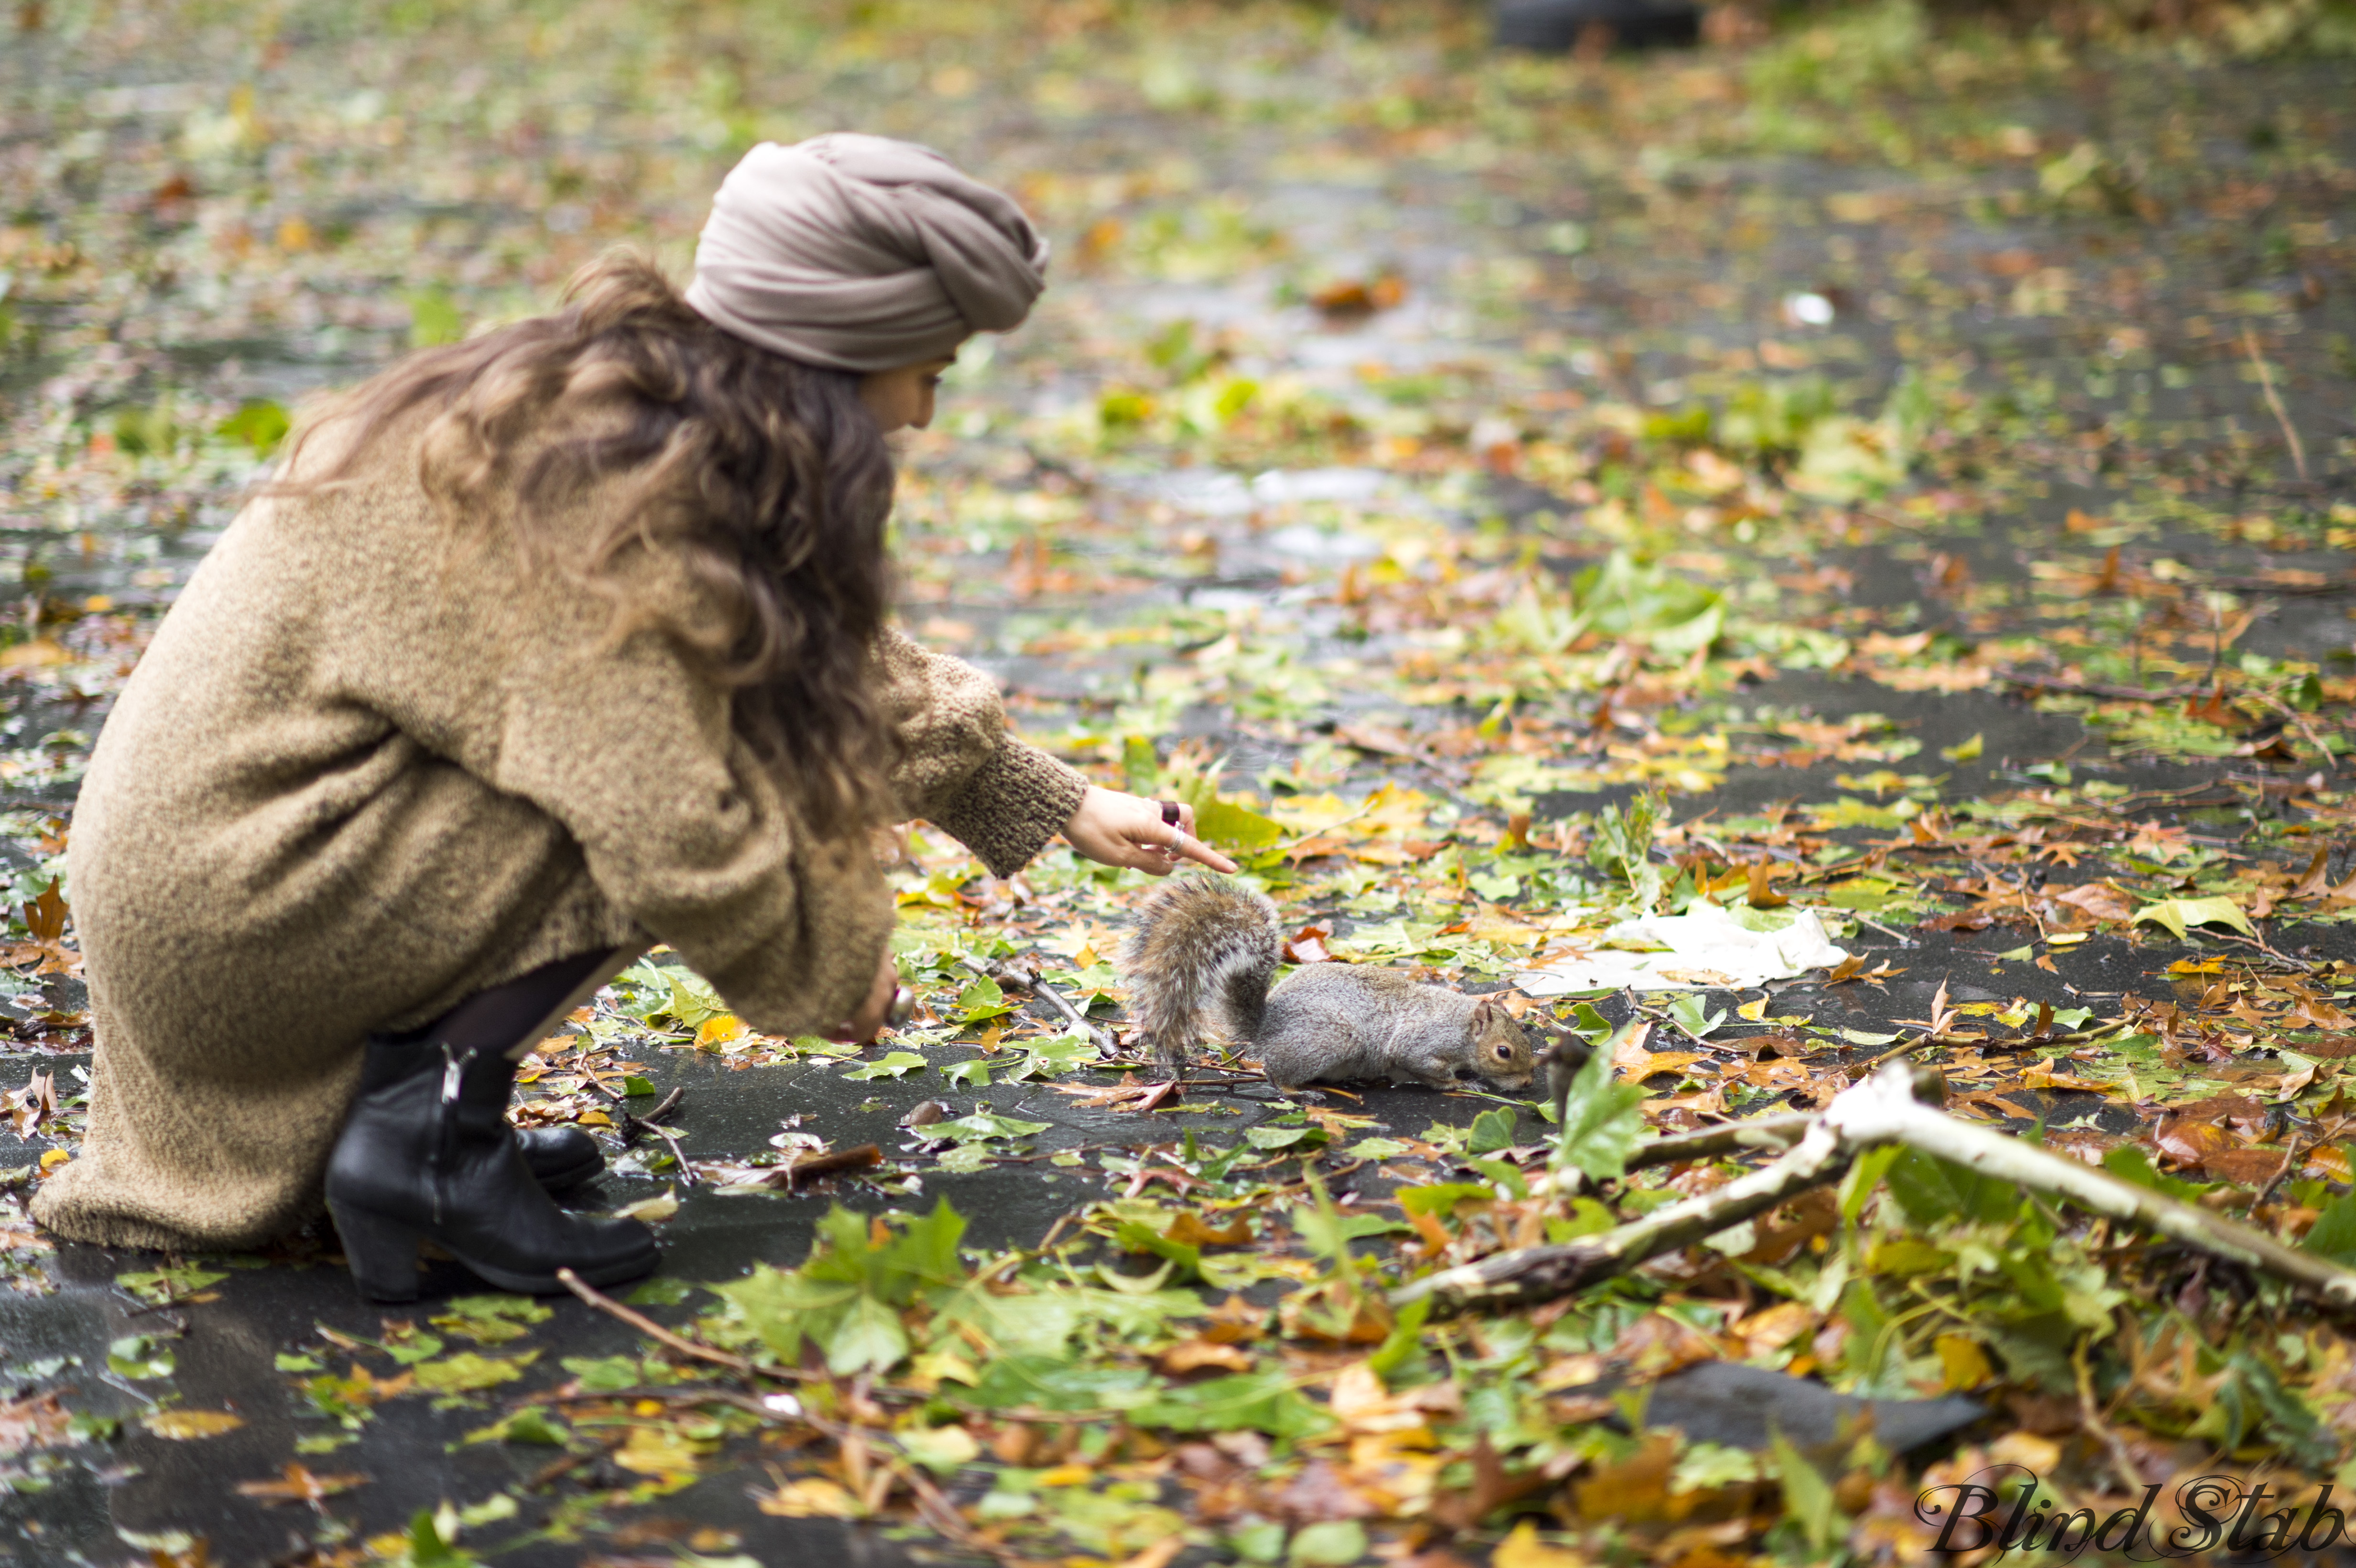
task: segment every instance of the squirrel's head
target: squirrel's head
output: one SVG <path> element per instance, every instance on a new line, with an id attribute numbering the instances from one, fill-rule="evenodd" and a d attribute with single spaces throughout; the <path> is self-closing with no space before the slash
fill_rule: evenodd
<path id="1" fill-rule="evenodd" d="M 1474 1008 L 1472 1034 L 1472 1068 L 1479 1076 L 1496 1087 L 1511 1090 L 1527 1087 L 1534 1072 L 1532 1045 L 1527 1033 L 1501 1001 L 1493 997 L 1483 997 Z"/>

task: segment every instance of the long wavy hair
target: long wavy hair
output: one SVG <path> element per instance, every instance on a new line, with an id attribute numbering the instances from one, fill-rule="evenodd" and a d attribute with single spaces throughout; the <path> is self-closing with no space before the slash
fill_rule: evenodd
<path id="1" fill-rule="evenodd" d="M 279 473 L 290 474 L 304 439 L 335 424 L 343 455 L 281 488 L 301 494 L 352 479 L 376 436 L 412 414 L 424 419 L 417 468 L 426 492 L 453 518 L 489 516 L 486 496 L 509 494 L 520 548 L 576 572 L 587 588 L 625 551 L 639 547 L 674 551 L 722 610 L 715 625 L 660 624 L 732 692 L 732 723 L 824 834 L 876 825 L 892 745 L 870 686 L 872 651 L 885 617 L 891 586 L 884 539 L 895 475 L 878 424 L 859 400 L 857 375 L 800 364 L 728 334 L 697 314 L 649 258 L 623 250 L 588 264 L 569 282 L 560 311 L 410 356 L 339 399 L 298 433 Z M 589 510 L 567 503 L 620 475 L 628 504 Z M 620 633 L 650 618 L 643 607 L 621 606 Z"/>

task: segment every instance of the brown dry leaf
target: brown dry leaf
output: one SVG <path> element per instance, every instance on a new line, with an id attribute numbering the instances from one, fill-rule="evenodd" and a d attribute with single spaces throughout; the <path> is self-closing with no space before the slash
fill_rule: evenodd
<path id="1" fill-rule="evenodd" d="M 1378 1343 L 1389 1336 L 1393 1316 L 1385 1296 L 1372 1291 L 1350 1292 L 1341 1281 L 1319 1289 L 1299 1291 L 1286 1296 L 1279 1305 L 1280 1324 L 1287 1337 L 1336 1343 L 1366 1344 Z"/>
<path id="2" fill-rule="evenodd" d="M 2342 1149 L 2327 1146 L 2312 1149 L 2306 1157 L 2306 1167 L 2322 1171 L 2328 1179 L 2345 1183 L 2356 1179 L 2356 1164 L 2352 1164 L 2347 1153 Z"/>
<path id="3" fill-rule="evenodd" d="M 1207 1370 L 1238 1372 L 1249 1371 L 1256 1365 L 1255 1357 L 1229 1343 L 1216 1342 L 1201 1337 L 1178 1341 L 1162 1350 L 1156 1360 L 1159 1370 L 1166 1376 L 1177 1377 Z"/>
<path id="4" fill-rule="evenodd" d="M 2309 998 L 2300 1002 L 2290 1015 L 2291 1019 L 2303 1021 L 2307 1026 L 2326 1029 L 2345 1029 L 2356 1024 L 2356 1019 L 2329 1002 L 2318 998 Z"/>
<path id="5" fill-rule="evenodd" d="M 12 1221 L 0 1221 L 0 1253 L 14 1251 L 36 1251 L 49 1250 L 52 1244 L 27 1224 Z"/>
<path id="6" fill-rule="evenodd" d="M 1624 1044 L 1614 1055 L 1614 1064 L 1627 1082 L 1641 1083 L 1655 1075 L 1679 1073 L 1695 1062 L 1710 1060 L 1705 1053 L 1691 1051 L 1648 1052 L 1640 1049 L 1631 1050 Z"/>
<path id="7" fill-rule="evenodd" d="M 2163 1117 L 2154 1134 L 2156 1146 L 2176 1167 L 2185 1169 L 2202 1169 L 2210 1157 L 2232 1147 L 2232 1136 L 2219 1120 L 2195 1115 L 2175 1113 Z"/>
<path id="8" fill-rule="evenodd" d="M 2241 1187 L 2254 1189 L 2264 1186 L 2280 1173 L 2286 1157 L 2286 1151 L 2267 1147 L 2226 1148 L 2208 1156 L 2202 1163 L 2203 1174 Z"/>
<path id="9" fill-rule="evenodd" d="M 2050 1059 L 2024 1069 L 2019 1087 L 2030 1089 L 2076 1090 L 2107 1093 L 2112 1085 L 2056 1070 L 2056 1059 Z"/>
<path id="10" fill-rule="evenodd" d="M 1301 1524 L 1372 1517 L 1380 1511 L 1376 1505 L 1361 1495 L 1332 1463 L 1320 1459 L 1312 1461 L 1271 1499 L 1290 1520 Z"/>
<path id="11" fill-rule="evenodd" d="M 1112 1568 L 1163 1568 L 1188 1545 L 1188 1541 L 1184 1534 L 1173 1534 L 1124 1559 L 1117 1560 Z"/>
<path id="12" fill-rule="evenodd" d="M 235 1489 L 239 1495 L 272 1503 L 298 1502 L 312 1503 L 369 1483 L 369 1477 L 354 1473 L 322 1476 L 314 1474 L 298 1463 L 288 1463 L 278 1479 L 239 1483 Z"/>
<path id="13" fill-rule="evenodd" d="M 1248 1216 L 1238 1215 L 1226 1226 L 1215 1228 L 1190 1211 L 1181 1212 L 1165 1233 L 1165 1239 L 1175 1243 L 1198 1246 L 1237 1246 L 1250 1243 L 1254 1234 Z"/>
<path id="14" fill-rule="evenodd" d="M 1783 1301 L 1751 1315 L 1730 1327 L 1729 1331 L 1742 1342 L 1751 1356 L 1757 1357 L 1780 1349 L 1803 1334 L 1811 1331 L 1818 1320 L 1818 1315 L 1804 1302 Z"/>
<path id="15" fill-rule="evenodd" d="M 2283 895 L 2286 900 L 2304 900 L 2323 896 L 2329 891 L 2330 885 L 2327 871 L 2329 858 L 2329 848 L 2319 848 L 2315 851 L 2304 875 Z"/>
<path id="16" fill-rule="evenodd" d="M 1590 1386 L 1601 1381 L 1605 1375 L 1607 1364 L 1605 1358 L 1595 1353 L 1578 1353 L 1558 1359 L 1542 1370 L 1535 1386 L 1542 1392 L 1553 1392 L 1564 1389 Z"/>
<path id="17" fill-rule="evenodd" d="M 1175 1081 L 1166 1081 L 1161 1083 L 1146 1084 L 1126 1083 L 1102 1087 L 1053 1083 L 1047 1087 L 1074 1098 L 1083 1105 L 1110 1108 L 1119 1112 L 1141 1113 L 1153 1110 L 1173 1093 Z"/>
<path id="18" fill-rule="evenodd" d="M 1659 1522 L 1677 1519 L 1691 1502 L 1671 1495 L 1670 1485 L 1680 1444 L 1676 1436 L 1666 1432 L 1648 1435 L 1635 1451 L 1622 1461 L 1599 1465 L 1573 1486 L 1573 1504 L 1581 1517 L 1593 1521 L 1614 1520 L 1625 1523 Z"/>
<path id="19" fill-rule="evenodd" d="M 1691 1325 L 1661 1312 L 1651 1312 L 1631 1323 L 1617 1338 L 1611 1351 L 1611 1358 L 1641 1377 L 1656 1378 L 1701 1361 L 1721 1359 L 1726 1349 L 1719 1342 Z"/>
<path id="20" fill-rule="evenodd" d="M 1253 1305 L 1238 1295 L 1230 1294 L 1226 1300 L 1204 1316 L 1207 1326 L 1202 1337 L 1224 1343 L 1244 1342 L 1259 1338 L 1266 1332 L 1268 1310 Z"/>
<path id="21" fill-rule="evenodd" d="M 1426 1429 L 1431 1417 L 1451 1415 L 1461 1412 L 1461 1396 L 1453 1381 L 1422 1385 L 1393 1394 L 1386 1390 L 1377 1374 L 1364 1361 L 1346 1366 L 1336 1375 L 1329 1398 L 1329 1408 L 1352 1434 L 1404 1434 Z"/>
<path id="22" fill-rule="evenodd" d="M 2134 907 L 2127 895 L 2108 882 L 2097 881 L 2082 884 L 2051 893 L 2054 901 L 2074 907 L 2101 921 L 2118 923 L 2131 920 Z"/>
<path id="23" fill-rule="evenodd" d="M 70 1413 L 64 1408 L 59 1394 L 53 1392 L 0 1403 L 0 1458 L 10 1457 L 30 1449 L 60 1445 L 73 1441 L 70 1429 Z"/>
<path id="24" fill-rule="evenodd" d="M 151 1435 L 169 1440 L 183 1441 L 209 1437 L 238 1429 L 245 1424 L 242 1417 L 228 1412 L 178 1409 L 155 1413 L 143 1417 L 140 1424 Z"/>

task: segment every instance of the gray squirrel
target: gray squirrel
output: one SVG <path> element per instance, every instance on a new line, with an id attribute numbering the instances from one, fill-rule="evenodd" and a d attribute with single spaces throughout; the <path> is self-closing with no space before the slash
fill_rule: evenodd
<path id="1" fill-rule="evenodd" d="M 1395 970 L 1333 964 L 1305 965 L 1270 990 L 1284 943 L 1279 912 L 1269 899 L 1225 878 L 1198 874 L 1175 879 L 1145 900 L 1120 954 L 1120 967 L 1130 989 L 1131 1017 L 1159 1056 L 1175 1066 L 1210 1025 L 1255 1049 L 1272 1084 L 1290 1089 L 1312 1083 L 1387 1078 L 1446 1089 L 1478 1077 L 1496 1088 L 1516 1090 L 1528 1086 L 1534 1072 L 1531 1039 L 1499 1000 L 1417 982 Z"/>

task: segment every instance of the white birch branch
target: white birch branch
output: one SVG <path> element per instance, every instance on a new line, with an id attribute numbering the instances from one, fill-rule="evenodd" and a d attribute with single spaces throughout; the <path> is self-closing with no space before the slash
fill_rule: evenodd
<path id="1" fill-rule="evenodd" d="M 1894 1061 L 1835 1098 L 1786 1155 L 1728 1185 L 1601 1234 L 1569 1243 L 1515 1249 L 1417 1280 L 1391 1294 L 1395 1307 L 1428 1297 L 1438 1313 L 1514 1308 L 1568 1295 L 1740 1223 L 1809 1189 L 1838 1179 L 1858 1153 L 1891 1142 L 1931 1154 L 2028 1190 L 2067 1200 L 2091 1212 L 2160 1233 L 2195 1251 L 2278 1276 L 2339 1307 L 2356 1307 L 2356 1271 L 2286 1245 L 2253 1227 L 2147 1189 L 1992 1128 L 1961 1120 L 1917 1099 L 1912 1068 Z"/>

